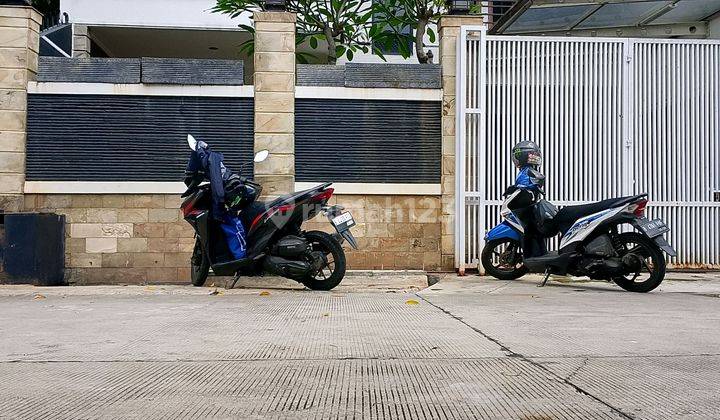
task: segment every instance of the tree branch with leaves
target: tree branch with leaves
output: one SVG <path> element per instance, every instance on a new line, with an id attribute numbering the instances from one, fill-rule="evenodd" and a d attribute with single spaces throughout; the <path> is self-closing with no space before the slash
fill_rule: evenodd
<path id="1" fill-rule="evenodd" d="M 373 6 L 373 27 L 370 33 L 373 40 L 389 49 L 396 46 L 401 56 L 408 59 L 412 54 L 410 44 L 415 46 L 415 54 L 419 63 L 430 63 L 429 56 L 423 47 L 426 33 L 431 44 L 436 42 L 437 35 L 429 24 L 437 25 L 439 18 L 446 10 L 445 1 L 441 0 L 375 0 Z"/>
<path id="2" fill-rule="evenodd" d="M 372 26 L 373 9 L 366 1 L 358 0 L 347 1 L 337 0 L 290 0 L 285 3 L 286 10 L 296 14 L 296 44 L 301 44 L 307 41 L 312 49 L 318 49 L 321 41 L 327 42 L 327 60 L 329 64 L 336 64 L 338 58 L 345 56 L 350 62 L 357 51 L 368 52 L 373 49 L 378 53 L 371 43 L 369 32 Z M 252 0 L 217 0 L 216 6 L 211 11 L 226 14 L 233 18 L 237 18 L 242 14 L 265 10 L 264 1 Z M 250 40 L 241 45 L 241 51 L 251 54 L 254 50 L 254 41 Z M 307 62 L 310 57 L 307 53 L 297 53 L 298 62 Z M 242 28 L 254 34 L 254 28 L 248 25 L 238 25 Z"/>

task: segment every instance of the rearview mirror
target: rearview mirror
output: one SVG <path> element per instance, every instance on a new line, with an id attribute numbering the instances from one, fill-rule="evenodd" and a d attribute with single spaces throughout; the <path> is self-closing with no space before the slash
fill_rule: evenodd
<path id="1" fill-rule="evenodd" d="M 262 150 L 257 152 L 254 157 L 254 162 L 258 163 L 261 162 L 265 161 L 269 155 L 269 151 L 265 149 Z"/>
<path id="2" fill-rule="evenodd" d="M 187 139 L 188 144 L 190 148 L 194 151 L 198 150 L 197 149 L 197 141 L 192 135 L 188 134 Z"/>

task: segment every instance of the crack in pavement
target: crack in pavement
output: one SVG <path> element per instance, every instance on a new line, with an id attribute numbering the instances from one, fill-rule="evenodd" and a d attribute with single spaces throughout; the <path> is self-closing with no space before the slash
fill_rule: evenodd
<path id="1" fill-rule="evenodd" d="M 590 358 L 588 357 L 584 357 L 582 363 L 568 375 L 565 378 L 564 377 L 565 381 L 569 381 L 585 367 L 586 367 L 590 360 Z"/>
<path id="2" fill-rule="evenodd" d="M 634 417 L 596 396 L 552 371 L 540 363 L 533 360 L 532 359 L 514 351 L 495 338 L 490 336 L 478 328 L 471 325 L 458 316 L 446 309 L 430 301 L 420 294 L 414 294 L 420 299 L 444 313 L 500 347 L 501 351 L 506 352 L 509 357 L 517 358 L 538 368 L 557 380 L 573 388 L 576 392 L 589 397 L 608 408 L 625 419 L 634 420 Z"/>
<path id="3" fill-rule="evenodd" d="M 502 284 L 495 288 L 486 292 L 487 295 L 492 294 L 505 288 L 512 283 L 511 281 L 507 281 L 503 284 Z"/>

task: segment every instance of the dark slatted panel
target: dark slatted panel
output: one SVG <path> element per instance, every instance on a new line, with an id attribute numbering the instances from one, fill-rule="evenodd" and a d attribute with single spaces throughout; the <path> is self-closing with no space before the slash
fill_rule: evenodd
<path id="1" fill-rule="evenodd" d="M 28 103 L 27 180 L 109 181 L 181 181 L 189 153 L 185 135 L 191 133 L 225 155 L 225 163 L 232 168 L 239 168 L 239 164 L 251 161 L 253 146 L 253 98 L 177 97 L 104 95 L 52 95 L 30 94 Z"/>
<path id="2" fill-rule="evenodd" d="M 385 183 L 440 183 L 441 135 L 441 102 L 315 99 L 296 99 L 296 181 L 372 182 Z"/>

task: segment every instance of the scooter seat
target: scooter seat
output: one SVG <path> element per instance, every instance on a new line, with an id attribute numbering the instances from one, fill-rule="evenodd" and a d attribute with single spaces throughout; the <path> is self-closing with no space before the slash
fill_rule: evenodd
<path id="1" fill-rule="evenodd" d="M 584 217 L 606 210 L 618 207 L 638 201 L 647 197 L 647 194 L 617 198 L 605 200 L 598 202 L 584 205 L 566 206 L 560 209 L 553 219 L 561 232 L 565 232 L 578 220 Z"/>
<path id="2" fill-rule="evenodd" d="M 324 183 L 312 188 L 296 192 L 281 196 L 271 201 L 267 202 L 256 201 L 250 204 L 240 212 L 240 217 L 246 230 L 249 231 L 252 224 L 256 217 L 271 208 L 287 204 L 293 204 L 305 200 L 312 194 L 325 189 L 333 183 Z"/>
<path id="3" fill-rule="evenodd" d="M 281 196 L 270 202 L 262 203 L 266 208 L 270 208 L 285 204 L 291 204 L 302 200 L 306 196 L 310 194 L 326 188 L 332 184 L 330 183 L 325 183 L 309 189 L 308 189 Z"/>

